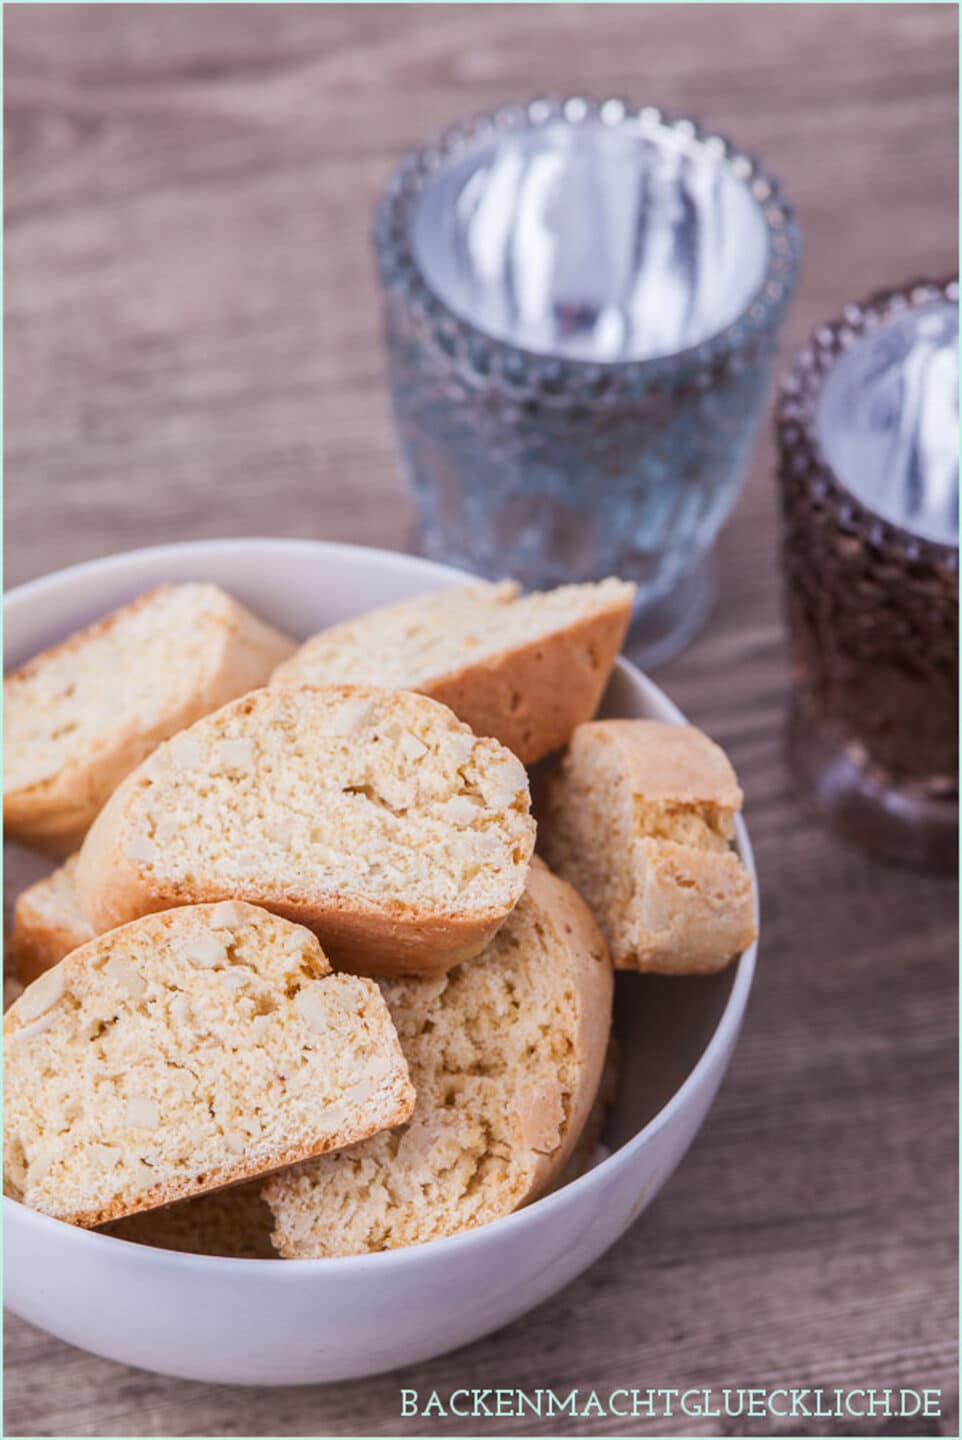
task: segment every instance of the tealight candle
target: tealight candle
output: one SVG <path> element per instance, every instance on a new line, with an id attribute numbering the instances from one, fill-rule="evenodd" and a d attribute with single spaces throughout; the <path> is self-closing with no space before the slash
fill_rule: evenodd
<path id="1" fill-rule="evenodd" d="M 943 868 L 953 868 L 957 853 L 958 795 L 958 285 L 954 281 L 922 282 L 874 296 L 817 330 L 782 386 L 777 417 L 784 523 L 784 559 L 794 688 L 789 733 L 790 755 L 803 783 L 840 833 L 891 859 Z"/>
<path id="2" fill-rule="evenodd" d="M 710 554 L 717 533 L 734 501 L 765 400 L 776 334 L 795 284 L 800 243 L 792 214 L 771 178 L 726 139 L 651 108 L 575 97 L 510 106 L 457 126 L 401 163 L 378 210 L 376 244 L 384 290 L 388 369 L 404 471 L 418 506 L 422 548 L 431 556 L 494 577 L 510 574 L 535 587 L 618 574 L 639 586 L 634 652 L 652 664 L 686 641 L 705 617 L 712 597 Z"/>

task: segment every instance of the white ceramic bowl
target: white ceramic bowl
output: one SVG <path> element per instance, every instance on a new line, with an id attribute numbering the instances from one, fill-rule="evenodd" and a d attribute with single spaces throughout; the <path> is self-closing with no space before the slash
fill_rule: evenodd
<path id="1" fill-rule="evenodd" d="M 73 1228 L 5 1199 L 5 1300 L 15 1314 L 79 1347 L 132 1366 L 209 1382 L 279 1385 L 353 1378 L 401 1367 L 449 1351 L 510 1322 L 561 1288 L 599 1257 L 643 1211 L 683 1157 L 708 1110 L 732 1053 L 751 985 L 755 959 L 754 946 L 726 974 L 701 980 L 619 975 L 615 1009 L 621 1044 L 620 1093 L 605 1137 L 614 1154 L 578 1180 L 509 1217 L 464 1234 L 412 1248 L 360 1257 L 278 1262 L 213 1258 L 162 1251 Z M 60 572 L 18 588 L 5 599 L 7 667 L 162 581 L 217 581 L 265 617 L 298 636 L 385 603 L 464 579 L 460 573 L 400 554 L 308 541 L 241 540 L 175 545 L 119 555 Z M 622 660 L 605 697 L 604 714 L 680 720 L 679 712 L 650 681 Z M 739 823 L 738 844 L 748 868 L 754 868 L 747 833 Z"/>

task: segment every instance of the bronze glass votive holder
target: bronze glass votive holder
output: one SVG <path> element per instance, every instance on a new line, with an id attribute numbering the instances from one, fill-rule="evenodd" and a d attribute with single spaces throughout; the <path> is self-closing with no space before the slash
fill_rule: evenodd
<path id="1" fill-rule="evenodd" d="M 817 330 L 781 387 L 776 416 L 783 523 L 782 545 L 793 685 L 788 731 L 789 758 L 797 777 L 837 832 L 886 859 L 947 870 L 957 864 L 958 794 L 958 283 L 954 278 L 878 293 Z"/>

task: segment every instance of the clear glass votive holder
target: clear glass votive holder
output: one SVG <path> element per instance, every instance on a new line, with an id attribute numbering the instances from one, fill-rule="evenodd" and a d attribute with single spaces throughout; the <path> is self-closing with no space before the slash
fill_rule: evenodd
<path id="1" fill-rule="evenodd" d="M 937 869 L 954 869 L 958 853 L 958 283 L 954 280 L 914 282 L 901 289 L 881 292 L 817 329 L 781 386 L 776 414 L 783 520 L 783 556 L 793 687 L 788 729 L 789 757 L 799 781 L 837 833 L 885 859 Z"/>
<path id="2" fill-rule="evenodd" d="M 766 400 L 777 333 L 796 282 L 800 244 L 791 209 L 755 159 L 688 119 L 670 119 L 654 108 L 576 98 L 538 99 L 466 121 L 403 160 L 376 211 L 375 244 L 383 288 L 388 377 L 404 474 L 416 501 L 423 552 L 491 578 L 512 574 L 530 588 L 621 575 L 639 585 L 632 652 L 650 665 L 691 639 L 713 600 L 711 546 L 736 497 Z"/>

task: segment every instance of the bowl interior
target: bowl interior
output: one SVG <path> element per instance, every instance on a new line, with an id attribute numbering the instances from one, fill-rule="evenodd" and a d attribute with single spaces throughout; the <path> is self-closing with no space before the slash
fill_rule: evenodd
<path id="1" fill-rule="evenodd" d="M 112 557 L 58 573 L 12 591 L 5 602 L 5 664 L 7 669 L 149 588 L 165 581 L 204 580 L 217 582 L 269 620 L 301 639 L 326 625 L 419 592 L 455 584 L 474 577 L 412 557 L 356 547 L 297 541 L 243 540 L 168 546 Z M 616 983 L 615 1032 L 620 1042 L 618 1095 L 609 1116 L 605 1142 L 612 1151 L 625 1144 L 656 1116 L 694 1069 L 721 1020 L 739 969 L 735 965 L 719 976 L 680 979 L 622 974 Z M 680 720 L 679 711 L 635 668 L 622 659 L 612 677 L 600 712 L 605 715 Z M 22 887 L 50 869 L 52 863 L 9 843 L 4 850 L 6 908 Z"/>

